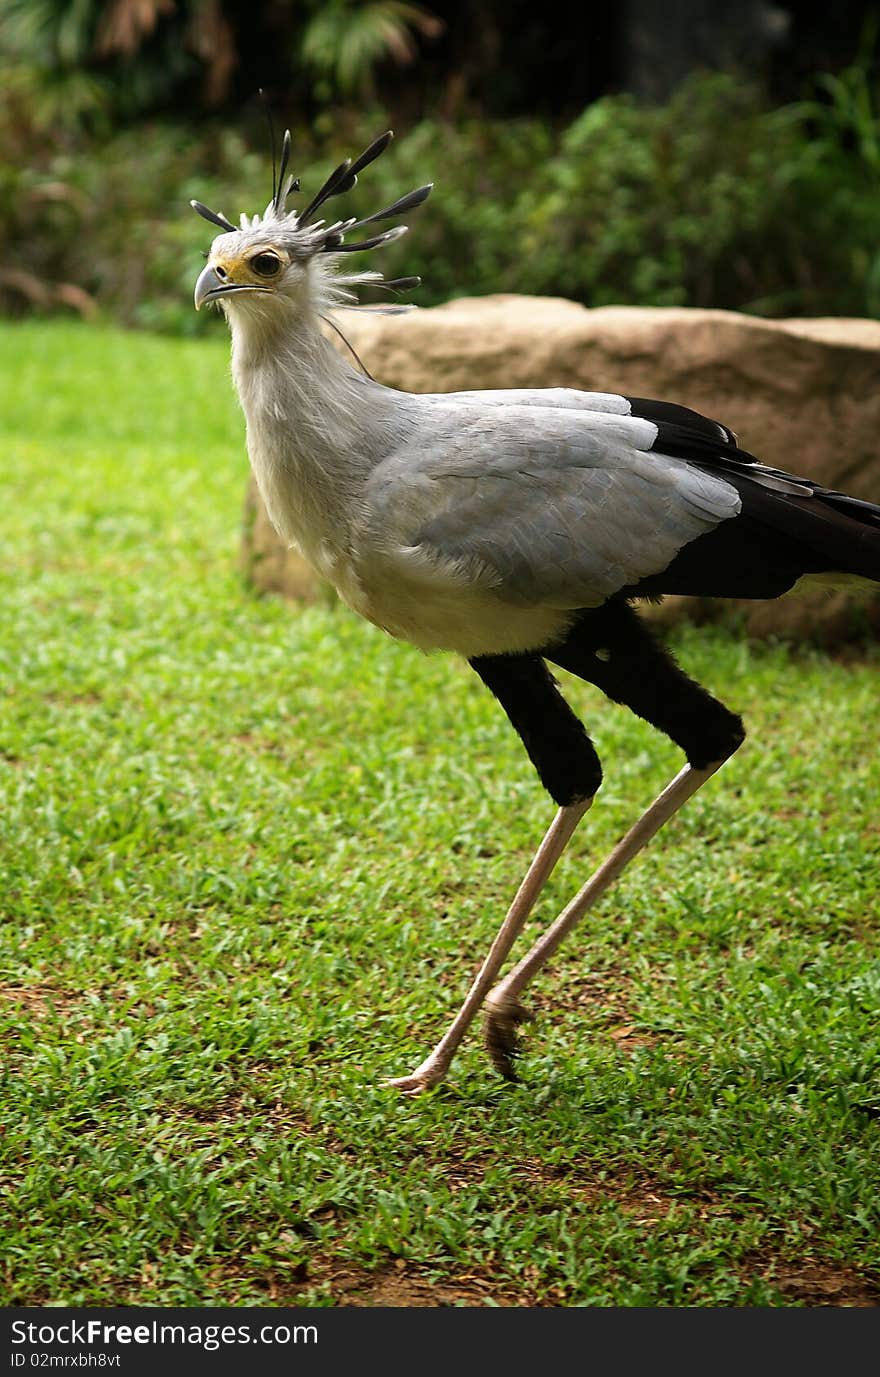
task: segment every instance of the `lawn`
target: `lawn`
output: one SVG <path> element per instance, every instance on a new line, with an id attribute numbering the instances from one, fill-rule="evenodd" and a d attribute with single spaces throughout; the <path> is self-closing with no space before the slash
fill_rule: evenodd
<path id="1" fill-rule="evenodd" d="M 4 393 L 0 517 L 0 877 L 2 881 L 0 1174 L 4 1188 L 0 1304 L 668 1306 L 870 1305 L 880 1303 L 880 1065 L 878 648 L 840 659 L 745 643 L 721 629 L 683 630 L 674 639 L 682 662 L 746 718 L 750 740 L 605 899 L 536 985 L 520 1085 L 498 1081 L 473 1036 L 440 1090 L 411 1101 L 381 1087 L 382 1077 L 411 1071 L 454 1011 L 552 810 L 502 713 L 466 665 L 396 644 L 340 607 L 297 608 L 251 595 L 235 569 L 245 470 L 243 426 L 229 383 L 225 340 L 178 341 L 43 323 L 0 330 Z M 587 686 L 565 679 L 572 701 L 591 726 L 607 771 L 601 795 L 527 931 L 532 939 L 681 762 L 672 745 Z"/>

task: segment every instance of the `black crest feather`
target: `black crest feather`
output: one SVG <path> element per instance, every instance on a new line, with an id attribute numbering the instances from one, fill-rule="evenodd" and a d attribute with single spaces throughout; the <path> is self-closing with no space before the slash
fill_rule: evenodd
<path id="1" fill-rule="evenodd" d="M 350 170 L 350 175 L 356 176 L 366 167 L 380 156 L 388 146 L 394 137 L 393 131 L 388 130 L 374 140 L 354 162 Z"/>
<path id="2" fill-rule="evenodd" d="M 346 159 L 332 172 L 313 199 L 303 211 L 299 217 L 300 224 L 306 225 L 319 207 L 328 199 L 334 195 L 341 194 L 342 184 L 347 181 L 351 166 L 351 159 Z"/>
<path id="3" fill-rule="evenodd" d="M 285 189 L 285 179 L 291 151 L 291 134 L 289 128 L 284 133 L 278 179 L 275 183 L 273 167 L 273 205 L 276 216 L 280 213 L 287 195 L 292 188 L 293 184 Z"/>
<path id="4" fill-rule="evenodd" d="M 227 218 L 220 213 L 211 210 L 198 200 L 191 200 L 190 205 L 200 216 L 227 232 L 235 232 L 236 228 Z"/>
<path id="5" fill-rule="evenodd" d="M 383 153 L 393 138 L 393 131 L 388 130 L 375 140 L 353 162 L 348 158 L 334 170 L 308 206 L 304 210 L 300 217 L 300 223 L 305 225 L 323 203 L 332 197 L 350 191 L 355 186 L 359 173 Z"/>
<path id="6" fill-rule="evenodd" d="M 350 244 L 335 241 L 341 240 L 341 235 L 335 235 L 330 237 L 331 242 L 325 244 L 322 251 L 326 252 L 330 251 L 340 253 L 354 252 L 374 248 L 398 238 L 406 232 L 407 226 L 397 226 L 365 240 Z"/>
<path id="7" fill-rule="evenodd" d="M 423 203 L 431 193 L 433 187 L 433 183 L 423 186 L 403 196 L 384 209 L 356 221 L 351 229 L 358 229 L 368 224 L 391 218 L 405 213 Z"/>

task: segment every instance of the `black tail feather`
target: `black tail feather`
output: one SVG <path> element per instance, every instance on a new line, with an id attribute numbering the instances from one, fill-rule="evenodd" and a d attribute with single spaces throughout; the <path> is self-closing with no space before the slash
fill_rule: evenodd
<path id="1" fill-rule="evenodd" d="M 626 595 L 654 597 L 669 594 L 726 598 L 759 599 L 775 598 L 789 591 L 805 575 L 853 575 L 880 584 L 880 507 L 817 488 L 807 497 L 784 495 L 749 480 L 744 474 L 723 473 L 725 479 L 737 487 L 743 501 L 740 514 L 721 523 L 683 548 L 664 572 L 649 577 L 625 590 Z"/>
<path id="2" fill-rule="evenodd" d="M 752 483 L 748 477 L 726 473 L 725 478 L 736 486 L 742 499 L 744 514 L 768 528 L 771 535 L 783 534 L 802 547 L 809 562 L 822 564 L 819 572 L 850 574 L 880 582 L 880 507 L 812 484 L 812 495 L 804 497 L 781 495 Z"/>

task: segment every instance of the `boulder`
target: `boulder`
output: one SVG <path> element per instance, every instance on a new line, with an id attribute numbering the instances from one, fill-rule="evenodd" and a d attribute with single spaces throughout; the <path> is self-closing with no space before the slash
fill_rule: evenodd
<path id="1" fill-rule="evenodd" d="M 609 307 L 592 310 L 562 299 L 501 295 L 461 300 L 399 317 L 340 312 L 337 321 L 372 374 L 387 385 L 414 392 L 493 388 L 558 386 L 611 391 L 677 401 L 725 422 L 737 432 L 741 445 L 769 464 L 807 475 L 825 484 L 880 503 L 880 322 L 863 319 L 799 319 L 771 321 L 733 312 L 670 308 Z M 831 644 L 880 626 L 880 598 L 856 600 L 850 593 L 810 593 L 773 602 L 740 604 L 749 634 L 806 637 Z M 300 557 L 284 549 L 268 522 L 257 494 L 249 491 L 242 560 L 256 587 L 311 599 L 321 591 Z M 731 606 L 702 599 L 669 599 L 653 615 L 666 620 L 686 613 L 704 620 Z"/>

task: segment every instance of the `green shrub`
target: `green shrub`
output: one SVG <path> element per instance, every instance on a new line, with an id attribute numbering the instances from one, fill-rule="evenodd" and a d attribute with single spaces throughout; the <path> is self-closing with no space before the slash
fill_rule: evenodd
<path id="1" fill-rule="evenodd" d="M 874 280 L 878 234 L 878 169 L 849 144 L 848 130 L 833 126 L 828 108 L 816 104 L 764 110 L 752 90 L 723 75 L 690 80 L 665 108 L 644 109 L 625 96 L 597 102 L 563 133 L 558 150 L 530 189 L 529 206 L 521 213 L 519 289 L 563 294 L 596 306 L 611 303 L 721 307 L 770 314 L 873 314 L 880 306 Z"/>

